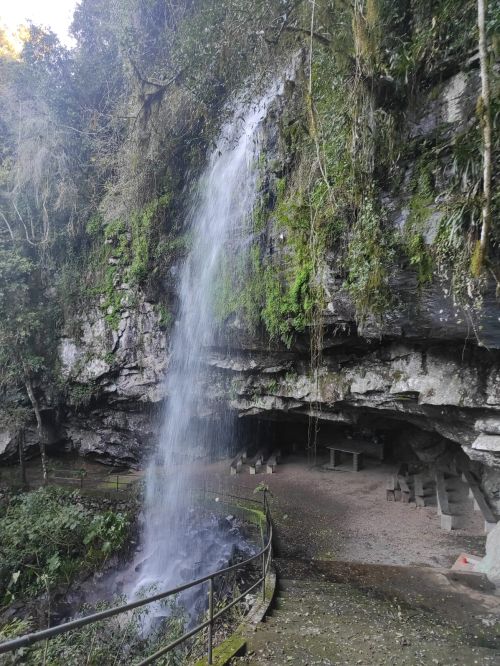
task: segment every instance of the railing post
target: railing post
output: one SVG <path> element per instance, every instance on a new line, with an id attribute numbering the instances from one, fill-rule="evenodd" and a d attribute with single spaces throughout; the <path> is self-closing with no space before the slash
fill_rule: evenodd
<path id="1" fill-rule="evenodd" d="M 263 601 L 265 601 L 266 595 L 266 553 L 265 551 L 262 555 L 262 574 L 263 578 L 262 585 L 262 597 Z"/>
<path id="2" fill-rule="evenodd" d="M 213 637 L 213 616 L 214 612 L 213 601 L 213 576 L 209 580 L 209 620 L 210 624 L 208 626 L 208 665 L 213 663 L 212 655 Z"/>

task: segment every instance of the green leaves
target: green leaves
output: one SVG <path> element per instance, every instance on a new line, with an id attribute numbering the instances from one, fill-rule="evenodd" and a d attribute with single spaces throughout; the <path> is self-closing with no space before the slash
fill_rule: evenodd
<path id="1" fill-rule="evenodd" d="M 357 321 L 362 325 L 370 315 L 380 318 L 386 311 L 391 303 L 391 296 L 389 288 L 389 277 L 395 254 L 394 244 L 391 229 L 384 229 L 380 214 L 373 200 L 368 196 L 361 209 L 351 232 L 346 261 L 346 267 L 348 271 L 346 286 L 355 304 Z"/>
<path id="2" fill-rule="evenodd" d="M 95 569 L 111 554 L 123 546 L 128 532 L 129 522 L 126 514 L 109 511 L 96 514 L 81 504 L 81 497 L 76 493 L 68 493 L 58 488 L 48 487 L 12 498 L 5 515 L 0 518 L 0 598 L 4 598 L 4 603 L 10 603 L 14 596 L 31 596 L 37 594 L 46 587 L 61 582 L 67 583 L 79 572 Z"/>

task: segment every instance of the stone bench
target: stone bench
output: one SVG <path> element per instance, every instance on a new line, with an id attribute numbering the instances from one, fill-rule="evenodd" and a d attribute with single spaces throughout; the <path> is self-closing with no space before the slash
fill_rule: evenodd
<path id="1" fill-rule="evenodd" d="M 270 474 L 274 473 L 279 460 L 281 455 L 281 453 L 279 450 L 275 450 L 271 455 L 267 461 L 266 464 L 266 471 L 269 475 Z"/>
<path id="2" fill-rule="evenodd" d="M 497 521 L 482 492 L 479 483 L 470 471 L 463 471 L 462 476 L 463 480 L 469 485 L 469 496 L 473 499 L 475 511 L 481 511 L 484 521 L 484 529 L 486 533 L 490 532 L 496 525 Z"/>
<path id="3" fill-rule="evenodd" d="M 386 486 L 386 499 L 389 501 L 397 501 L 401 500 L 405 503 L 410 503 L 412 495 L 412 490 L 410 486 L 408 474 L 408 467 L 406 463 L 402 463 L 399 468 L 397 473 L 390 476 L 387 481 Z"/>
<path id="4" fill-rule="evenodd" d="M 458 527 L 459 516 L 452 514 L 449 504 L 448 494 L 446 488 L 446 483 L 444 473 L 437 471 L 435 474 L 437 503 L 438 509 L 438 514 L 441 518 L 441 527 L 443 530 L 450 531 Z"/>
<path id="5" fill-rule="evenodd" d="M 401 495 L 401 501 L 404 503 L 410 503 L 412 496 L 412 491 L 408 481 L 408 477 L 402 474 L 398 474 L 397 479 L 399 484 Z"/>
<path id="6" fill-rule="evenodd" d="M 249 464 L 249 471 L 250 475 L 256 475 L 262 466 L 265 454 L 264 450 L 259 450 L 248 464 Z"/>
<path id="7" fill-rule="evenodd" d="M 352 465 L 353 471 L 359 471 L 362 467 L 364 448 L 361 446 L 353 443 L 352 445 L 343 443 L 341 444 L 328 446 L 326 447 L 330 452 L 330 463 L 324 467 L 327 469 L 335 470 L 339 467 L 342 453 L 352 455 Z"/>
<path id="8" fill-rule="evenodd" d="M 431 494 L 426 492 L 426 486 L 429 481 L 423 474 L 415 474 L 413 478 L 414 478 L 414 488 L 415 502 L 417 507 L 425 507 Z"/>
<path id="9" fill-rule="evenodd" d="M 396 501 L 396 491 L 399 491 L 399 483 L 396 475 L 392 475 L 387 479 L 386 488 L 386 497 L 387 501 Z"/>
<path id="10" fill-rule="evenodd" d="M 230 475 L 234 475 L 238 474 L 241 470 L 243 463 L 247 457 L 247 453 L 245 448 L 237 454 L 231 463 L 230 468 Z"/>

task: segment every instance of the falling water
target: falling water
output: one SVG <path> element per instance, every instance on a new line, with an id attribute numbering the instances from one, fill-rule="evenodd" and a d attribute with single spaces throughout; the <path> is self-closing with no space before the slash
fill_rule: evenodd
<path id="1" fill-rule="evenodd" d="M 213 288 L 229 240 L 237 230 L 245 229 L 255 203 L 257 183 L 257 161 L 259 153 L 259 128 L 271 101 L 279 91 L 275 83 L 258 102 L 251 105 L 242 102 L 237 104 L 231 119 L 223 128 L 217 145 L 200 180 L 188 218 L 192 239 L 192 247 L 183 268 L 180 283 L 180 312 L 171 343 L 171 357 L 166 383 L 168 399 L 159 445 L 147 472 L 143 548 L 144 559 L 136 589 L 155 586 L 165 589 L 177 584 L 182 580 L 212 569 L 220 563 L 224 544 L 211 529 L 195 534 L 187 527 L 195 483 L 190 481 L 190 468 L 200 447 L 210 446 L 208 429 L 195 427 L 203 402 L 201 391 L 204 370 L 203 353 L 214 342 L 215 326 L 213 315 Z"/>

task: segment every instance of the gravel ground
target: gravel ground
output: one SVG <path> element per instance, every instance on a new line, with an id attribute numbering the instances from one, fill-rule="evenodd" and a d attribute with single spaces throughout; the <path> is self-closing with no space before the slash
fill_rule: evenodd
<path id="1" fill-rule="evenodd" d="M 312 467 L 304 457 L 290 455 L 278 468 L 276 474 L 250 476 L 246 467 L 238 476 L 230 476 L 227 462 L 215 465 L 208 471 L 207 485 L 220 491 L 248 496 L 259 483 L 267 484 L 272 494 L 271 501 L 277 548 L 275 564 L 280 582 L 280 592 L 270 618 L 249 636 L 247 655 L 233 660 L 233 665 L 278 666 L 289 664 L 298 666 L 329 665 L 439 664 L 443 666 L 500 664 L 500 600 L 483 580 L 467 580 L 447 570 L 462 551 L 484 555 L 485 537 L 481 518 L 466 500 L 463 528 L 450 533 L 442 531 L 435 506 L 418 508 L 413 504 L 386 501 L 387 476 L 395 472 L 397 466 L 368 460 L 366 468 L 356 474 L 346 467 L 338 471 L 327 471 L 322 468 L 325 458 Z"/>
<path id="2" fill-rule="evenodd" d="M 387 477 L 396 470 L 396 466 L 370 460 L 366 460 L 366 468 L 356 473 L 346 467 L 338 471 L 325 471 L 322 466 L 326 459 L 318 459 L 316 466 L 309 466 L 306 457 L 288 456 L 273 475 L 262 473 L 251 477 L 246 466 L 238 476 L 229 476 L 228 462 L 213 464 L 207 472 L 207 483 L 214 488 L 247 495 L 260 483 L 267 483 L 272 493 L 272 512 L 276 527 L 278 554 L 283 557 L 351 561 L 380 564 L 440 566 L 448 568 L 462 551 L 483 556 L 485 539 L 482 521 L 478 513 L 473 512 L 471 502 L 464 528 L 449 533 L 441 530 L 436 507 L 417 508 L 414 503 L 388 502 L 385 497 Z"/>

